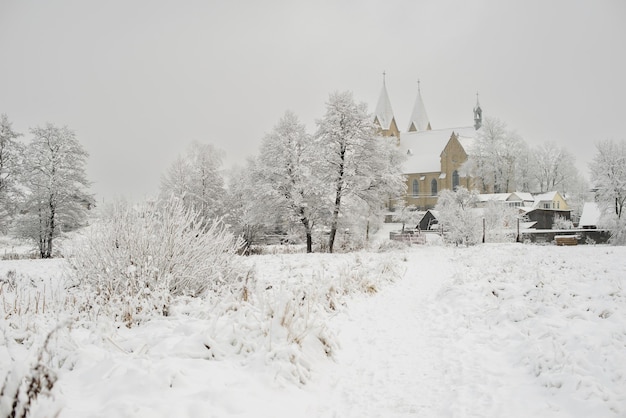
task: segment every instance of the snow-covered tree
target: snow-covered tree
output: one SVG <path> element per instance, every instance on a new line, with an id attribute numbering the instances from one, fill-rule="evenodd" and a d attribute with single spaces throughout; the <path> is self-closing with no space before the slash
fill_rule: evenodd
<path id="1" fill-rule="evenodd" d="M 504 122 L 496 118 L 486 118 L 476 137 L 475 142 L 471 148 L 465 169 L 479 182 L 475 185 L 484 192 L 491 192 L 498 193 L 512 191 L 516 188 L 515 175 L 518 169 L 520 155 L 523 151 L 523 141 L 517 133 L 508 129 Z"/>
<path id="2" fill-rule="evenodd" d="M 225 221 L 236 236 L 241 237 L 243 241 L 242 246 L 242 252 L 247 254 L 255 240 L 262 230 L 264 217 L 257 204 L 260 199 L 253 181 L 253 175 L 256 163 L 254 159 L 249 159 L 246 168 L 239 167 L 235 167 L 230 170 L 228 176 L 228 184 L 225 202 L 228 209 L 225 215 Z"/>
<path id="3" fill-rule="evenodd" d="M 318 130 L 315 136 L 315 141 L 320 169 L 319 174 L 322 183 L 330 195 L 329 211 L 330 215 L 329 227 L 330 231 L 328 249 L 332 253 L 340 217 L 344 215 L 344 208 L 352 199 L 354 207 L 372 209 L 385 202 L 391 197 L 398 197 L 405 186 L 399 165 L 394 165 L 391 150 L 377 134 L 377 128 L 364 103 L 356 104 L 351 92 L 331 93 L 324 117 L 317 121 Z"/>
<path id="4" fill-rule="evenodd" d="M 406 223 L 407 224 L 415 226 L 419 222 L 420 214 L 417 210 L 416 205 L 407 205 L 405 199 L 398 199 L 394 205 L 394 211 L 392 217 L 393 222 L 398 222 L 402 224 L 402 232 L 404 232 Z"/>
<path id="5" fill-rule="evenodd" d="M 301 224 L 306 239 L 307 253 L 312 252 L 312 232 L 321 208 L 320 188 L 316 166 L 316 155 L 318 151 L 305 131 L 305 127 L 292 112 L 286 112 L 271 133 L 267 134 L 262 142 L 253 177 L 256 187 L 260 191 L 261 198 L 255 203 L 264 208 L 267 213 L 276 213 L 281 215 L 289 221 Z"/>
<path id="6" fill-rule="evenodd" d="M 458 187 L 456 191 L 444 190 L 440 193 L 437 204 L 434 209 L 439 213 L 438 221 L 444 231 L 444 239 L 448 242 L 457 245 L 471 245 L 480 242 L 481 230 L 480 220 L 475 210 L 476 203 L 478 194 L 476 190 L 469 191 L 463 187 Z"/>
<path id="7" fill-rule="evenodd" d="M 626 243 L 626 213 L 623 209 L 626 205 L 626 141 L 605 140 L 596 144 L 597 152 L 590 165 L 591 171 L 591 180 L 596 192 L 596 198 L 602 209 L 603 215 L 603 223 L 611 229 L 613 243 Z"/>
<path id="8" fill-rule="evenodd" d="M 16 140 L 22 135 L 13 131 L 10 121 L 5 113 L 0 116 L 0 232 L 6 233 L 8 222 L 14 214 L 17 206 L 17 199 L 20 193 L 17 184 L 23 157 L 23 145 Z"/>
<path id="9" fill-rule="evenodd" d="M 86 192 L 89 185 L 85 172 L 87 153 L 75 136 L 74 132 L 67 127 L 58 127 L 49 123 L 44 127 L 38 127 L 31 130 L 33 138 L 26 148 L 25 167 L 21 182 L 26 188 L 25 206 L 22 210 L 23 214 L 19 220 L 19 231 L 23 236 L 36 240 L 41 258 L 51 258 L 53 250 L 53 240 L 63 231 L 74 229 L 84 223 L 87 209 L 93 204 L 93 198 Z"/>
<path id="10" fill-rule="evenodd" d="M 501 242 L 510 241 L 515 238 L 517 223 L 520 216 L 518 208 L 509 206 L 500 201 L 492 200 L 487 203 L 483 211 L 483 217 L 485 220 L 485 233 L 487 242 Z"/>
<path id="11" fill-rule="evenodd" d="M 516 160 L 516 170 L 515 175 L 516 191 L 527 192 L 533 192 L 537 191 L 532 152 L 525 141 L 521 141 L 519 145 L 519 154 Z"/>
<path id="12" fill-rule="evenodd" d="M 559 147 L 555 142 L 546 142 L 533 149 L 531 155 L 532 172 L 534 173 L 535 180 L 541 193 L 555 190 L 563 192 L 568 191 L 570 182 L 577 177 L 577 170 L 575 166 L 575 160 L 572 154 L 563 147 Z"/>
<path id="13" fill-rule="evenodd" d="M 224 181 L 220 171 L 222 164 L 222 152 L 210 144 L 199 143 L 194 141 L 187 150 L 184 156 L 179 156 L 171 165 L 161 180 L 161 196 L 166 199 L 172 197 L 181 198 L 186 207 L 200 213 L 206 220 L 221 216 L 224 211 Z"/>

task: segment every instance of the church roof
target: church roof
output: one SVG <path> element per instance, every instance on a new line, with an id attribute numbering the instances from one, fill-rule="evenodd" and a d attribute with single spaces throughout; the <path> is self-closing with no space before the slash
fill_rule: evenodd
<path id="1" fill-rule="evenodd" d="M 390 100 L 386 89 L 386 85 L 383 80 L 383 84 L 376 108 L 375 113 L 375 117 L 379 124 L 382 130 L 386 130 L 390 129 L 394 116 Z"/>
<path id="2" fill-rule="evenodd" d="M 410 119 L 409 123 L 408 132 L 419 131 L 425 131 L 431 129 L 429 119 L 422 98 L 420 89 L 418 86 L 418 93 L 413 109 Z"/>
<path id="3" fill-rule="evenodd" d="M 453 128 L 434 130 L 429 130 L 404 133 L 401 138 L 400 145 L 400 150 L 407 157 L 402 167 L 403 174 L 441 172 L 441 154 L 451 137 L 453 132 L 459 136 L 461 144 L 465 149 L 465 143 L 469 143 L 471 138 L 476 132 L 473 127 L 464 127 L 460 128 Z"/>

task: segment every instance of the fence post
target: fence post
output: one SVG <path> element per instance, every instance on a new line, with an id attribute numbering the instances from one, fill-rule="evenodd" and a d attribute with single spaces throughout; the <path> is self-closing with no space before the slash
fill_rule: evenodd
<path id="1" fill-rule="evenodd" d="M 482 243 L 485 243 L 486 229 L 486 224 L 485 219 L 483 216 L 482 221 L 483 234 L 482 237 Z"/>

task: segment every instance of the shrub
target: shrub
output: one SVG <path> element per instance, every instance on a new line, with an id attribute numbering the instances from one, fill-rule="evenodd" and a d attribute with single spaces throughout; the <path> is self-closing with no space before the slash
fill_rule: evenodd
<path id="1" fill-rule="evenodd" d="M 167 316 L 172 297 L 180 296 L 200 296 L 210 291 L 219 292 L 236 283 L 239 273 L 236 254 L 242 244 L 225 227 L 220 220 L 206 220 L 177 200 L 170 200 L 160 204 L 147 204 L 132 206 L 122 203 L 115 204 L 106 216 L 76 243 L 69 260 L 80 282 L 93 288 L 106 309 L 113 308 L 129 324 L 136 320 L 136 316 L 156 310 Z"/>

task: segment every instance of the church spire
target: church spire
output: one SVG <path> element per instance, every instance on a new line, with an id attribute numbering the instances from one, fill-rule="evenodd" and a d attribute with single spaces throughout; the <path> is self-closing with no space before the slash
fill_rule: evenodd
<path id="1" fill-rule="evenodd" d="M 420 81 L 418 79 L 418 93 L 413 109 L 410 119 L 408 130 L 410 132 L 432 130 L 430 123 L 422 98 L 421 93 Z"/>
<path id="2" fill-rule="evenodd" d="M 482 110 L 480 106 L 479 99 L 479 94 L 477 91 L 476 95 L 477 101 L 476 99 L 476 104 L 473 110 L 474 116 L 474 126 L 475 130 L 479 130 L 482 125 Z"/>
<path id="3" fill-rule="evenodd" d="M 399 137 L 399 133 L 386 87 L 386 73 L 383 71 L 383 84 L 376 108 L 374 122 L 380 126 L 383 136 L 392 136 Z"/>

